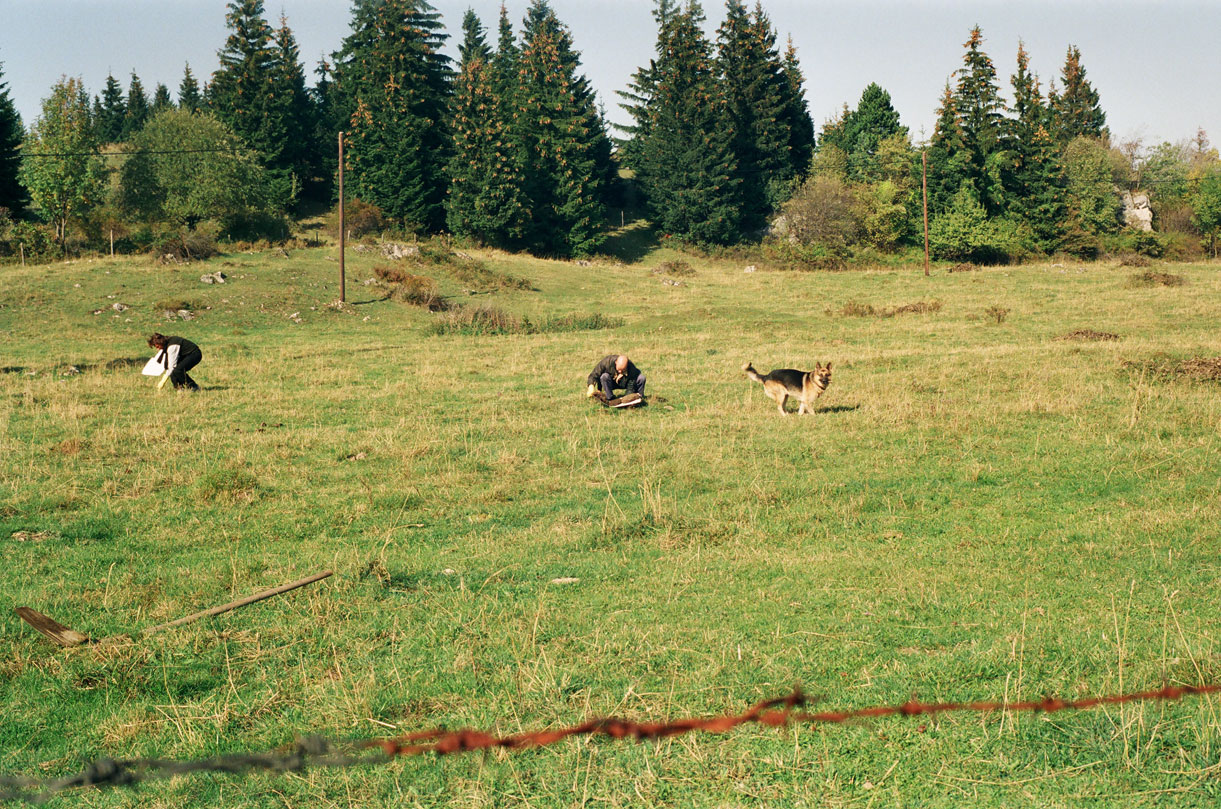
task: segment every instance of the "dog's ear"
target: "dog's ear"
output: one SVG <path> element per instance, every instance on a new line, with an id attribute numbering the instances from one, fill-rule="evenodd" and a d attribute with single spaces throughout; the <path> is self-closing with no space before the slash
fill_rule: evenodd
<path id="1" fill-rule="evenodd" d="M 831 362 L 828 362 L 825 367 L 826 371 L 830 371 L 832 366 Z"/>

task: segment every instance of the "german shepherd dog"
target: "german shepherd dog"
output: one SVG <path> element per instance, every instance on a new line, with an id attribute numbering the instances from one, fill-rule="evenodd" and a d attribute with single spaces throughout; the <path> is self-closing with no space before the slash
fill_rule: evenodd
<path id="1" fill-rule="evenodd" d="M 743 366 L 743 370 L 751 380 L 762 383 L 766 395 L 776 401 L 781 414 L 788 416 L 785 406 L 790 395 L 800 402 L 798 410 L 799 415 L 813 412 L 813 403 L 828 387 L 831 376 L 831 362 L 822 367 L 816 362 L 814 371 L 802 371 L 791 369 L 776 369 L 765 375 L 760 375 L 749 362 Z"/>

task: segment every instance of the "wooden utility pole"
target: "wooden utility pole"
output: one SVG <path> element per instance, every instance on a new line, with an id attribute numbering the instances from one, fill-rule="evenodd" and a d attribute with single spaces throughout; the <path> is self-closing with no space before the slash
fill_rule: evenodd
<path id="1" fill-rule="evenodd" d="M 930 274 L 929 261 L 928 211 L 927 174 L 927 151 L 922 149 L 922 177 L 924 238 L 925 256 L 924 273 L 927 278 Z"/>
<path id="2" fill-rule="evenodd" d="M 339 214 L 339 258 L 340 280 L 340 295 L 339 299 L 341 303 L 346 302 L 345 255 L 345 210 L 344 187 L 344 133 L 340 131 L 338 137 L 338 160 L 339 164 L 338 179 Z"/>

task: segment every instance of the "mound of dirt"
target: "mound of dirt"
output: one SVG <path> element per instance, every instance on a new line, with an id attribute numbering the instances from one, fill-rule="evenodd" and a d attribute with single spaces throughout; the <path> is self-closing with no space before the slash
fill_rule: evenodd
<path id="1" fill-rule="evenodd" d="M 1120 339 L 1119 335 L 1106 332 L 1101 332 L 1090 329 L 1080 329 L 1053 339 L 1063 341 L 1116 341 Z"/>
<path id="2" fill-rule="evenodd" d="M 1170 287 L 1181 286 L 1185 285 L 1185 277 L 1176 274 L 1147 270 L 1147 271 L 1130 276 L 1127 283 L 1128 287 L 1137 288 L 1163 286 Z"/>
<path id="3" fill-rule="evenodd" d="M 1202 381 L 1221 381 L 1221 357 L 1198 357 L 1184 361 L 1180 367 L 1183 375 Z"/>
<path id="4" fill-rule="evenodd" d="M 1131 371 L 1142 372 L 1154 376 L 1175 379 L 1185 379 L 1190 381 L 1213 382 L 1221 382 L 1221 357 L 1194 357 L 1186 359 L 1177 358 L 1164 354 L 1159 354 L 1145 360 L 1128 360 L 1123 362 L 1123 367 Z"/>

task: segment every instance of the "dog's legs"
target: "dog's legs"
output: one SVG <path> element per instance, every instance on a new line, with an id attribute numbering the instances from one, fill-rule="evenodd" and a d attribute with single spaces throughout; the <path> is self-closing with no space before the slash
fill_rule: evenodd
<path id="1" fill-rule="evenodd" d="M 799 402 L 798 415 L 803 415 L 809 413 L 810 411 L 807 406 L 807 401 L 803 398 L 798 400 Z"/>
<path id="2" fill-rule="evenodd" d="M 786 393 L 781 393 L 777 398 L 779 412 L 785 416 L 789 415 L 785 407 L 787 401 L 789 397 Z"/>

